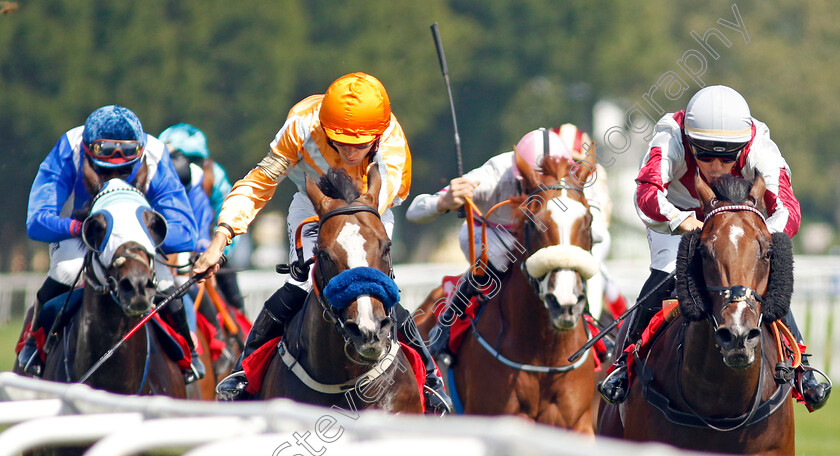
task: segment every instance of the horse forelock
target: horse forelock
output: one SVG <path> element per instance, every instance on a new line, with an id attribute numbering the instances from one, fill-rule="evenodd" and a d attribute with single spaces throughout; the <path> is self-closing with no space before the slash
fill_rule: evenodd
<path id="1" fill-rule="evenodd" d="M 349 204 L 359 198 L 362 195 L 349 175 L 343 168 L 330 168 L 327 172 L 322 175 L 318 183 L 318 187 L 324 195 L 333 199 L 341 199 Z"/>
<path id="2" fill-rule="evenodd" d="M 719 201 L 735 204 L 742 204 L 747 202 L 752 185 L 745 179 L 734 176 L 730 174 L 725 174 L 711 181 L 710 186 Z"/>

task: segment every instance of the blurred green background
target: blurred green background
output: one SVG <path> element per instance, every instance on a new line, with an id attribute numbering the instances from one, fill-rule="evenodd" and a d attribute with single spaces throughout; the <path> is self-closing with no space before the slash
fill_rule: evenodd
<path id="1" fill-rule="evenodd" d="M 538 127 L 573 122 L 590 130 L 592 108 L 599 100 L 612 102 L 626 112 L 636 105 L 645 111 L 635 125 L 649 128 L 663 113 L 680 110 L 701 85 L 726 84 L 738 89 L 749 102 L 754 115 L 768 125 L 793 171 L 793 183 L 806 223 L 822 223 L 835 240 L 840 192 L 840 141 L 835 123 L 840 116 L 838 73 L 833 68 L 840 65 L 840 11 L 828 0 L 803 2 L 658 0 L 640 3 L 614 0 L 460 0 L 278 1 L 162 0 L 99 2 L 85 0 L 2 1 L 0 25 L 0 185 L 4 217 L 0 224 L 0 271 L 31 269 L 32 252 L 45 246 L 27 240 L 24 224 L 28 192 L 39 163 L 65 131 L 83 123 L 89 112 L 105 104 L 121 104 L 137 112 L 148 132 L 155 134 L 177 122 L 193 123 L 207 133 L 212 156 L 227 168 L 233 180 L 246 174 L 264 155 L 292 105 L 309 94 L 322 93 L 335 78 L 352 71 L 370 72 L 384 83 L 413 152 L 414 174 L 412 194 L 436 191 L 455 176 L 454 143 L 448 99 L 428 26 L 438 21 L 450 71 L 466 169 L 479 165 L 491 156 L 509 149 L 523 134 Z M 413 226 L 398 221 L 397 241 L 435 233 L 443 225 Z M 293 186 L 285 181 L 268 209 L 286 210 Z M 611 154 L 602 138 L 597 138 L 602 162 Z M 411 256 L 407 249 L 394 249 L 400 262 Z"/>

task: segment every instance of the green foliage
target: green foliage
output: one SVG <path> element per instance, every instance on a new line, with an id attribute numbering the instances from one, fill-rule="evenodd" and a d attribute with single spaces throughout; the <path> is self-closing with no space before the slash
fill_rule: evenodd
<path id="1" fill-rule="evenodd" d="M 726 34 L 731 45 L 711 40 L 721 57 L 707 60 L 704 84 L 730 84 L 746 96 L 756 117 L 767 123 L 793 171 L 793 182 L 807 220 L 832 222 L 840 186 L 835 179 L 820 179 L 840 172 L 834 123 L 840 117 L 835 70 L 840 45 L 837 8 L 827 0 L 800 3 L 744 1 L 736 4 L 749 32 L 749 43 L 718 20 L 734 21 L 732 2 L 581 0 L 558 2 L 546 0 L 461 0 L 337 2 L 333 0 L 292 1 L 146 0 L 142 2 L 96 2 L 89 0 L 21 0 L 19 9 L 0 18 L 0 188 L 6 220 L 0 250 L 21 242 L 28 190 L 41 160 L 64 131 L 82 123 L 90 111 L 110 102 L 128 106 L 140 116 L 146 130 L 154 135 L 173 123 L 191 122 L 207 133 L 211 152 L 235 180 L 260 160 L 293 103 L 312 93 L 322 93 L 331 81 L 350 71 L 366 71 L 382 79 L 409 140 L 414 157 L 414 194 L 437 190 L 456 174 L 450 109 L 428 25 L 438 21 L 447 55 L 466 168 L 476 167 L 492 155 L 507 150 L 527 131 L 570 121 L 591 129 L 590 106 L 605 97 L 629 107 L 640 102 L 669 70 L 687 82 L 683 92 L 669 100 L 661 90 L 653 95 L 660 109 L 648 108 L 652 122 L 664 112 L 680 110 L 699 86 L 676 65 L 684 52 L 700 47 L 688 32 L 717 28 Z"/>

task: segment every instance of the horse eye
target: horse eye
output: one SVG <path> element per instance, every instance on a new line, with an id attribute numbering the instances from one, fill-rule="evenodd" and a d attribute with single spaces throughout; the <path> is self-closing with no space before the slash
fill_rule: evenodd
<path id="1" fill-rule="evenodd" d="M 773 255 L 774 251 L 773 247 L 771 246 L 766 249 L 766 250 L 763 257 L 765 259 L 771 259 Z"/>

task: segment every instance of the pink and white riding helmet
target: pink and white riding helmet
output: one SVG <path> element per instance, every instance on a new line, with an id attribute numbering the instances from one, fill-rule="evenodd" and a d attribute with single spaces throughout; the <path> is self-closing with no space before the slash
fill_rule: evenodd
<path id="1" fill-rule="evenodd" d="M 548 155 L 552 156 L 565 157 L 571 161 L 572 155 L 568 148 L 557 133 L 543 128 L 532 131 L 522 137 L 515 147 L 515 149 L 518 153 L 530 166 L 536 170 L 540 169 L 544 157 Z M 522 177 L 516 165 L 514 154 L 513 159 L 513 173 L 516 178 L 521 181 Z"/>

